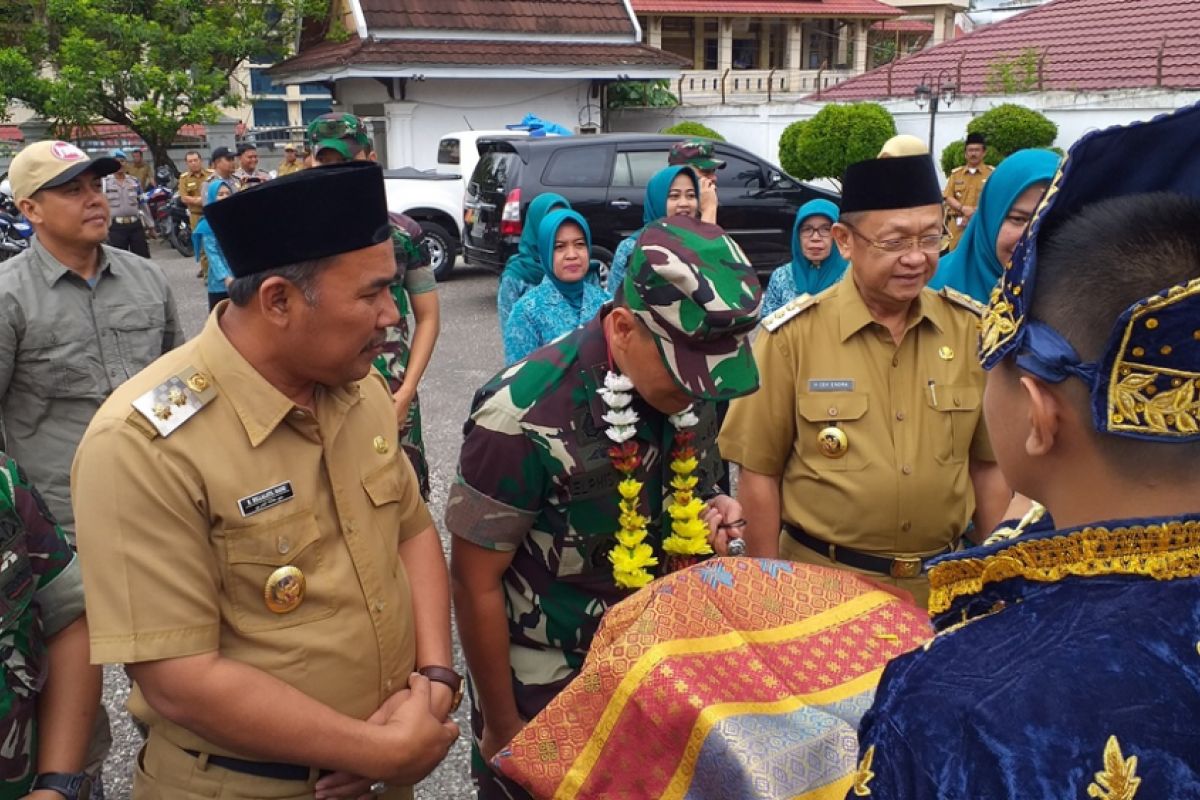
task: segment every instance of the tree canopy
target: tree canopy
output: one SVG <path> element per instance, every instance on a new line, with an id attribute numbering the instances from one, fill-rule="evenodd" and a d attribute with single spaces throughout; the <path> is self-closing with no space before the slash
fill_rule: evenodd
<path id="1" fill-rule="evenodd" d="M 876 157 L 883 144 L 896 133 L 894 120 L 887 110 L 877 103 L 864 102 L 849 104 L 828 104 L 796 132 L 780 138 L 780 161 L 789 173 L 803 180 L 822 178 L 839 180 L 847 165 Z"/>
<path id="2" fill-rule="evenodd" d="M 326 20 L 329 10 L 328 0 L 7 0 L 4 20 L 0 20 L 0 119 L 6 118 L 15 99 L 52 123 L 60 134 L 105 120 L 128 127 L 145 141 L 157 161 L 169 161 L 166 151 L 183 125 L 215 121 L 220 103 L 232 95 L 231 77 L 239 64 L 249 59 L 270 64 L 287 55 L 305 17 Z"/>
<path id="3" fill-rule="evenodd" d="M 1007 156 L 1020 149 L 1033 148 L 1051 148 L 1058 132 L 1057 125 L 1043 114 L 1020 105 L 1007 103 L 997 106 L 971 120 L 967 126 L 967 132 L 984 134 L 987 144 L 985 163 L 997 165 Z M 941 166 L 946 174 L 965 163 L 964 153 L 965 147 L 963 139 L 948 145 L 941 153 Z"/>
<path id="4" fill-rule="evenodd" d="M 689 120 L 680 122 L 668 127 L 661 129 L 660 133 L 670 135 L 706 138 L 716 141 L 724 142 L 725 138 L 718 132 L 713 129 L 706 126 L 701 123 Z"/>

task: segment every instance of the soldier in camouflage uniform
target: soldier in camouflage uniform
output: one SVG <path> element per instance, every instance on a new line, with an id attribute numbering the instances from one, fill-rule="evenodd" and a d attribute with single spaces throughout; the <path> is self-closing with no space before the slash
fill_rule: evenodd
<path id="1" fill-rule="evenodd" d="M 465 432 L 458 477 L 449 497 L 445 521 L 452 534 L 452 568 L 458 624 L 471 679 L 475 743 L 471 767 L 482 798 L 526 797 L 523 790 L 491 771 L 485 762 L 578 673 L 604 611 L 629 593 L 616 585 L 609 557 L 618 527 L 618 474 L 608 454 L 606 407 L 598 393 L 609 370 L 620 371 L 633 383 L 638 425 L 634 439 L 643 459 L 634 476 L 643 483 L 640 512 L 649 518 L 647 542 L 658 552 L 671 523 L 662 508 L 670 495 L 670 450 L 675 432 L 667 417 L 693 404 L 700 419 L 695 431 L 700 496 L 710 498 L 705 516 L 716 552 L 724 552 L 726 531 L 741 518 L 741 506 L 713 489 L 720 470 L 713 403 L 753 392 L 759 380 L 745 339 L 761 301 L 761 288 L 742 251 L 718 226 L 679 216 L 650 224 L 640 238 L 621 294 L 592 321 L 501 372 L 476 394 Z"/>
<path id="2" fill-rule="evenodd" d="M 399 324 L 388 329 L 385 350 L 373 364 L 385 378 L 392 393 L 400 430 L 400 444 L 416 471 L 423 500 L 429 501 L 430 493 L 430 473 L 423 440 L 421 413 L 417 388 L 435 347 L 440 325 L 440 307 L 431 260 L 419 242 L 421 231 L 419 224 L 404 214 L 389 213 L 397 271 L 391 292 L 400 316 Z M 317 165 L 369 159 L 372 148 L 364 123 L 355 115 L 343 113 L 328 113 L 310 123 L 307 134 Z M 414 324 L 410 327 L 410 314 Z"/>
<path id="3" fill-rule="evenodd" d="M 0 691 L 0 797 L 25 797 L 38 773 L 82 773 L 101 696 L 100 668 L 90 665 L 81 576 L 76 556 L 40 496 L 28 483 L 16 463 L 0 451 Z M 60 798 L 53 791 L 34 791 L 29 798 Z M 45 697 L 39 708 L 39 693 Z"/>

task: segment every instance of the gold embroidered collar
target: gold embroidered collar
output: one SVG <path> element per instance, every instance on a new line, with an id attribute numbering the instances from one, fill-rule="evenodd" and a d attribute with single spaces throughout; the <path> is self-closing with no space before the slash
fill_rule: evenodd
<path id="1" fill-rule="evenodd" d="M 1200 576 L 1200 520 L 1190 518 L 1114 528 L 1088 527 L 1066 532 L 1050 532 L 1025 539 L 1018 538 L 985 556 L 949 558 L 931 567 L 928 574 L 931 590 L 929 609 L 932 614 L 945 613 L 957 598 L 980 593 L 988 585 L 1015 578 L 1047 583 L 1056 582 L 1068 577 L 1089 577 L 1123 575 L 1165 580 Z"/>

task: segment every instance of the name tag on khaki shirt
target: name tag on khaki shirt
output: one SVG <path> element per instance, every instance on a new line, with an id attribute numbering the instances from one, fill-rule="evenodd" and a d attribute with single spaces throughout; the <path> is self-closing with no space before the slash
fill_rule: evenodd
<path id="1" fill-rule="evenodd" d="M 810 379 L 808 382 L 808 388 L 809 392 L 837 392 L 854 391 L 855 381 L 851 379 Z"/>
<path id="2" fill-rule="evenodd" d="M 294 492 L 290 481 L 286 481 L 272 487 L 240 499 L 238 503 L 242 517 L 249 517 L 290 500 L 294 498 Z"/>

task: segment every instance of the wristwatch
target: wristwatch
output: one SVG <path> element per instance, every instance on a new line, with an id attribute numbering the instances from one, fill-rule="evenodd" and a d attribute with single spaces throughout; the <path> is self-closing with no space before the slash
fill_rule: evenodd
<path id="1" fill-rule="evenodd" d="M 91 797 L 92 783 L 92 778 L 85 773 L 41 773 L 37 775 L 30 790 L 51 790 L 60 794 L 67 800 L 87 800 Z"/>
<path id="2" fill-rule="evenodd" d="M 440 666 L 425 666 L 416 671 L 431 681 L 439 682 L 449 687 L 452 692 L 452 701 L 450 712 L 456 711 L 459 707 L 463 698 L 463 678 L 451 668 Z"/>

